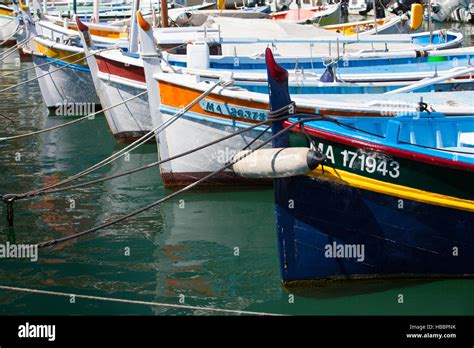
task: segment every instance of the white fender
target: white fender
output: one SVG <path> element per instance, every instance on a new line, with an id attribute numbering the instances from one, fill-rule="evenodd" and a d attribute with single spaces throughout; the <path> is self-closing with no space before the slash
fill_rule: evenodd
<path id="1" fill-rule="evenodd" d="M 281 178 L 307 174 L 320 165 L 325 160 L 325 156 L 309 148 L 301 147 L 296 147 L 292 148 L 282 148 L 260 149 L 253 152 L 249 150 L 241 151 L 234 156 L 234 161 L 239 160 L 231 167 L 237 175 L 248 178 Z"/>

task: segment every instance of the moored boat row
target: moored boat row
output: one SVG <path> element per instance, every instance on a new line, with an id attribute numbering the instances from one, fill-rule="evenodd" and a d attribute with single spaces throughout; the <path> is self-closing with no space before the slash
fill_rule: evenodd
<path id="1" fill-rule="evenodd" d="M 278 242 L 282 278 L 286 283 L 321 280 L 384 277 L 458 277 L 474 275 L 474 265 L 469 256 L 473 250 L 474 196 L 471 183 L 474 170 L 474 86 L 472 61 L 474 47 L 461 47 L 464 37 L 461 32 L 450 30 L 419 32 L 419 21 L 394 17 L 323 28 L 305 24 L 317 22 L 322 25 L 341 5 L 335 4 L 316 9 L 291 8 L 268 19 L 208 15 L 201 26 L 167 28 L 166 13 L 160 13 L 161 27 L 153 26 L 141 11 L 133 11 L 128 24 L 84 24 L 79 15 L 62 22 L 31 14 L 27 6 L 19 4 L 23 41 L 28 41 L 39 85 L 46 107 L 55 109 L 68 105 L 93 105 L 94 110 L 102 109 L 111 133 L 122 144 L 155 138 L 161 179 L 166 187 L 193 185 L 197 182 L 208 186 L 268 185 L 274 188 Z"/>

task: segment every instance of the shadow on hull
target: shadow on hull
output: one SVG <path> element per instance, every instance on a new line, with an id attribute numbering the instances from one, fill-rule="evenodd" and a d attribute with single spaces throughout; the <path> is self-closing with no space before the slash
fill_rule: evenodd
<path id="1" fill-rule="evenodd" d="M 446 279 L 459 279 L 474 278 L 474 276 L 470 276 L 464 277 L 461 275 L 457 276 L 430 276 L 430 278 L 408 278 L 394 277 L 381 279 L 365 278 L 358 278 L 345 279 L 341 278 L 335 279 L 317 280 L 293 281 L 283 282 L 282 284 L 286 291 L 298 296 L 323 299 L 330 299 L 342 297 L 363 295 L 387 291 L 397 289 L 404 289 L 433 283 L 442 281 Z"/>

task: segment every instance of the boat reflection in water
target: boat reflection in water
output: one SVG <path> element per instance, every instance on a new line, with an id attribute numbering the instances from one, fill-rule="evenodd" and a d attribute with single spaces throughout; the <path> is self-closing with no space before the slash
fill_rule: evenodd
<path id="1" fill-rule="evenodd" d="M 278 271 L 275 265 L 277 258 L 274 231 L 271 227 L 274 223 L 273 219 L 272 192 L 268 190 L 241 190 L 226 189 L 209 192 L 202 189 L 186 193 L 176 200 L 165 203 L 161 208 L 165 223 L 162 234 L 157 235 L 155 242 L 157 248 L 155 252 L 157 275 L 156 301 L 161 302 L 175 298 L 177 304 L 181 298 L 187 304 L 235 309 L 244 309 L 253 304 L 272 300 L 272 295 L 263 292 L 259 294 L 254 292 L 254 287 L 264 279 L 274 283 L 276 289 L 280 286 Z M 155 308 L 155 314 L 178 314 L 176 310 Z M 228 223 L 239 220 L 238 224 Z M 179 314 L 190 314 L 184 311 Z"/>

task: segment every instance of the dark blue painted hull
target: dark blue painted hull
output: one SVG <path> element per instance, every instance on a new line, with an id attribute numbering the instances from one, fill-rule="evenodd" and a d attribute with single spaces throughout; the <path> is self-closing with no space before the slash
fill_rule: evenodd
<path id="1" fill-rule="evenodd" d="M 303 280 L 320 280 L 330 278 L 365 277 L 412 276 L 418 277 L 470 275 L 474 274 L 474 214 L 467 212 L 407 200 L 403 200 L 403 208 L 399 208 L 401 203 L 399 198 L 307 177 L 300 176 L 275 180 L 278 243 L 281 260 L 281 273 L 284 281 Z M 364 245 L 364 262 L 358 262 L 356 258 L 326 257 L 326 247 L 335 243 L 339 245 Z M 294 209 L 289 208 L 293 199 Z M 457 248 L 458 256 L 453 256 Z"/>

